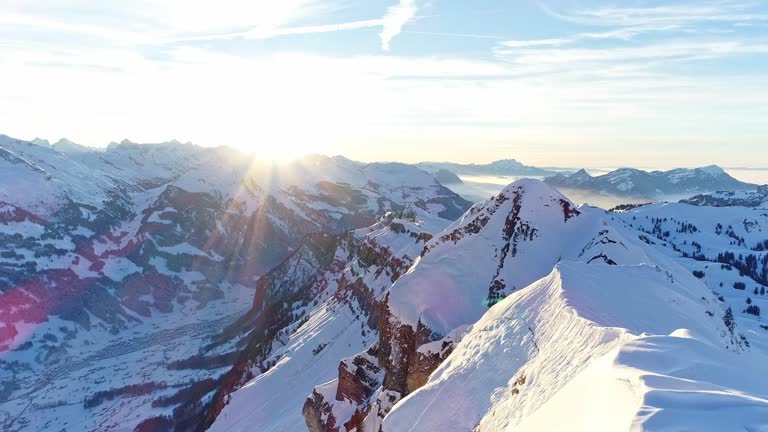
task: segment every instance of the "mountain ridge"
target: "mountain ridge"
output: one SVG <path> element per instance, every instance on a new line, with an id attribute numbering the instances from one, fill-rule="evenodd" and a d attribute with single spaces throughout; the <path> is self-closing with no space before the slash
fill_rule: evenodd
<path id="1" fill-rule="evenodd" d="M 553 186 L 582 193 L 645 200 L 657 200 L 682 195 L 686 197 L 698 194 L 722 190 L 755 190 L 757 185 L 740 181 L 727 174 L 725 170 L 715 165 L 696 168 L 679 168 L 666 171 L 646 171 L 634 168 L 620 168 L 602 175 L 592 176 L 582 169 L 572 174 L 559 174 L 546 178 L 544 181 Z"/>

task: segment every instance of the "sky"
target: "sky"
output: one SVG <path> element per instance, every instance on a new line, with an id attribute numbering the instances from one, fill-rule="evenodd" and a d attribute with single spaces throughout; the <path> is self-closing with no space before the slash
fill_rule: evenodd
<path id="1" fill-rule="evenodd" d="M 83 145 L 100 146 L 127 138 L 137 142 L 190 141 L 203 145 L 230 145 L 270 158 L 288 158 L 307 153 L 341 154 L 359 160 L 484 162 L 511 157 L 536 166 L 594 167 L 631 166 L 663 168 L 716 164 L 735 167 L 768 167 L 768 2 L 744 0 L 623 1 L 585 0 L 270 0 L 108 0 L 1 0 L 0 5 L 0 133 L 24 139 L 66 137 Z"/>

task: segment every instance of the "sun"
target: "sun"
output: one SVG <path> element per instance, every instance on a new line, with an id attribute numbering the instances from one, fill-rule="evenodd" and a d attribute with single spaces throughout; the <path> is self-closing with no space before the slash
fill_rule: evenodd
<path id="1" fill-rule="evenodd" d="M 257 160 L 288 161 L 297 159 L 310 154 L 329 154 L 340 137 L 332 128 L 307 121 L 298 121 L 294 124 L 283 123 L 279 126 L 274 124 L 260 128 L 257 133 L 257 142 L 247 145 L 247 150 L 252 152 Z"/>
<path id="2" fill-rule="evenodd" d="M 282 143 L 268 146 L 261 146 L 253 150 L 254 154 L 257 159 L 274 161 L 279 162 L 291 161 L 302 157 L 313 152 L 309 149 L 307 145 Z"/>

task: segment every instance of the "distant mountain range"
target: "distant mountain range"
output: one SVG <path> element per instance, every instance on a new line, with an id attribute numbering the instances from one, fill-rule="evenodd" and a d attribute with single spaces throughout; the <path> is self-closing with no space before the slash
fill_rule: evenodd
<path id="1" fill-rule="evenodd" d="M 588 202 L 607 208 L 623 203 L 637 203 L 664 200 L 675 201 L 699 195 L 725 191 L 730 193 L 755 191 L 757 185 L 737 180 L 716 164 L 698 168 L 681 168 L 665 171 L 649 171 L 633 168 L 620 168 L 605 174 L 592 176 L 584 168 L 574 172 L 559 168 L 544 168 L 526 165 L 514 159 L 504 159 L 484 164 L 466 164 L 450 162 L 422 162 L 411 165 L 430 174 L 439 184 L 456 189 L 464 198 L 475 201 L 484 197 L 486 193 L 479 193 L 471 188 L 476 182 L 464 182 L 461 177 L 509 177 L 540 178 L 578 202 Z M 126 139 L 120 142 L 112 142 L 104 149 L 100 149 L 84 146 L 63 138 L 52 144 L 48 140 L 36 138 L 30 143 L 53 149 L 60 153 L 88 159 L 101 156 L 94 156 L 106 152 L 131 149 L 138 152 L 146 152 L 145 144 L 139 144 Z M 205 148 L 175 140 L 151 145 L 156 149 L 168 149 L 172 152 L 186 149 L 182 153 L 205 152 Z M 707 202 L 714 202 L 724 196 L 712 195 Z M 760 196 L 746 196 L 742 198 L 752 201 L 759 200 Z M 321 159 L 328 157 L 315 155 L 304 157 Z"/>
<path id="2" fill-rule="evenodd" d="M 720 167 L 714 165 L 705 167 L 689 169 L 682 168 L 665 171 L 647 171 L 631 168 L 621 168 L 600 176 L 592 176 L 583 169 L 571 174 L 562 173 L 546 178 L 545 182 L 559 189 L 567 194 L 573 191 L 601 196 L 653 201 L 675 197 L 680 198 L 698 194 L 724 190 L 733 191 L 742 191 L 755 190 L 757 185 L 739 181 L 728 174 Z"/>
<path id="3" fill-rule="evenodd" d="M 497 160 L 487 164 L 465 164 L 446 162 L 422 162 L 414 165 L 430 173 L 436 173 L 442 170 L 446 170 L 461 176 L 508 176 L 531 177 L 543 177 L 556 175 L 559 171 L 531 166 L 526 165 L 513 159 Z"/>

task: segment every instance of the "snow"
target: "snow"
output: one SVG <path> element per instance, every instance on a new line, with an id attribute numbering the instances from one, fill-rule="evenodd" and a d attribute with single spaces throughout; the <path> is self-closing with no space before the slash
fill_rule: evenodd
<path id="1" fill-rule="evenodd" d="M 719 176 L 727 173 L 722 169 L 722 168 L 716 165 L 710 165 L 708 166 L 702 167 L 698 169 L 702 172 L 703 172 L 712 176 Z"/>
<path id="2" fill-rule="evenodd" d="M 304 430 L 306 426 L 301 411 L 304 402 L 317 383 L 330 382 L 336 378 L 340 359 L 350 356 L 365 349 L 373 340 L 364 340 L 360 335 L 360 325 L 346 307 L 334 309 L 325 304 L 310 314 L 311 320 L 290 337 L 285 347 L 279 350 L 286 353 L 273 368 L 255 378 L 234 394 L 209 431 L 250 432 L 257 424 L 260 431 L 271 432 Z M 313 353 L 320 343 L 328 343 L 316 357 Z"/>
<path id="3" fill-rule="evenodd" d="M 643 423 L 646 431 L 684 426 L 699 430 L 722 430 L 723 424 L 735 429 L 768 424 L 758 419 L 761 412 L 768 408 L 768 375 L 751 368 L 756 360 L 765 363 L 765 356 L 753 356 L 728 350 L 720 335 L 725 331 L 721 319 L 706 314 L 717 302 L 707 288 L 677 271 L 684 281 L 670 284 L 665 273 L 649 266 L 598 266 L 562 261 L 550 275 L 504 300 L 476 323 L 448 359 L 433 373 L 428 384 L 399 403 L 384 420 L 383 431 L 560 430 L 567 424 L 569 430 L 626 430 Z M 723 403 L 723 398 L 729 400 L 717 423 L 692 421 L 696 417 Z M 737 371 L 741 362 L 758 377 L 749 385 L 742 385 L 747 373 Z M 733 368 L 733 375 L 718 372 L 718 367 Z M 711 393 L 718 384 L 721 396 Z M 646 416 L 649 411 L 663 417 Z"/>
<path id="4" fill-rule="evenodd" d="M 142 269 L 128 259 L 123 257 L 111 257 L 104 261 L 104 266 L 101 270 L 102 273 L 109 278 L 115 281 L 121 281 L 127 276 L 134 273 L 141 273 Z"/>
<path id="5" fill-rule="evenodd" d="M 203 251 L 196 247 L 191 245 L 187 242 L 183 242 L 172 246 L 164 246 L 158 247 L 158 251 L 174 255 L 181 255 L 181 254 L 210 257 L 209 255 Z"/>
<path id="6" fill-rule="evenodd" d="M 536 239 L 520 247 L 517 256 L 509 255 L 503 266 L 502 275 L 508 287 L 522 288 L 547 274 L 566 249 L 575 244 L 583 245 L 586 240 L 580 241 L 586 231 L 584 223 L 591 223 L 587 218 L 575 217 L 565 223 L 561 201 L 569 203 L 566 198 L 540 181 L 522 179 L 501 191 L 509 199 L 497 207 L 496 201 L 487 201 L 476 205 L 461 219 L 447 228 L 426 245 L 430 252 L 414 264 L 409 272 L 396 281 L 390 290 L 389 305 L 392 312 L 400 321 L 414 325 L 421 320 L 434 331 L 444 335 L 460 325 L 474 323 L 488 309 L 484 302 L 505 245 L 502 237 L 507 215 L 513 211 L 514 196 L 521 195 L 520 225 L 529 224 L 536 229 Z M 491 217 L 480 235 L 466 235 L 456 243 L 440 241 L 442 236 L 485 217 Z"/>
<path id="7" fill-rule="evenodd" d="M 160 215 L 167 213 L 176 213 L 177 211 L 175 208 L 167 207 L 159 211 L 155 211 L 147 218 L 147 222 L 151 223 L 172 224 L 173 222 L 169 220 L 162 219 Z"/>
<path id="8" fill-rule="evenodd" d="M 10 235 L 19 234 L 25 237 L 39 237 L 45 233 L 45 227 L 37 223 L 27 220 L 16 222 L 13 221 L 9 222 L 0 222 L 0 233 Z"/>

